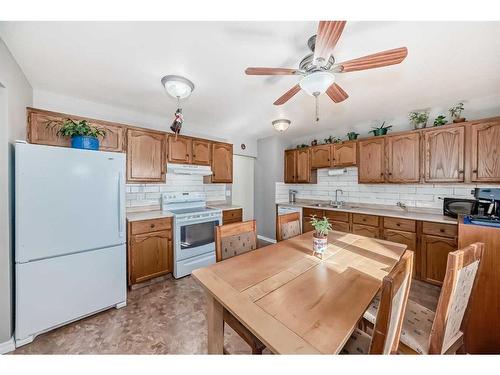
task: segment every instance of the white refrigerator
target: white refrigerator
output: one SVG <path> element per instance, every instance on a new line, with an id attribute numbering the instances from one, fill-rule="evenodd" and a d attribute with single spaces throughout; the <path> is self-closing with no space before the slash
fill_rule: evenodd
<path id="1" fill-rule="evenodd" d="M 15 145 L 15 332 L 16 347 L 32 341 L 36 335 L 102 310 L 112 307 L 120 308 L 126 305 L 126 240 L 125 217 L 125 155 L 121 153 L 84 150 L 28 144 L 18 141 Z"/>

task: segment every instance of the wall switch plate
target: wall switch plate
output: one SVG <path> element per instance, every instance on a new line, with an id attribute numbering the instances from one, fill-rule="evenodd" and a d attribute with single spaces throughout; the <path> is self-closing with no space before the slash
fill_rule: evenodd
<path id="1" fill-rule="evenodd" d="M 230 197 L 231 195 L 231 191 L 230 190 L 226 190 L 226 197 Z"/>

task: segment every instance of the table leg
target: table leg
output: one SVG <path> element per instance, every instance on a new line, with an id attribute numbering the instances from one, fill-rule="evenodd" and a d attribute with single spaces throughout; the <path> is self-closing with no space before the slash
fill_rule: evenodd
<path id="1" fill-rule="evenodd" d="M 212 295 L 207 292 L 207 312 L 208 334 L 208 354 L 223 354 L 224 334 L 223 307 Z"/>

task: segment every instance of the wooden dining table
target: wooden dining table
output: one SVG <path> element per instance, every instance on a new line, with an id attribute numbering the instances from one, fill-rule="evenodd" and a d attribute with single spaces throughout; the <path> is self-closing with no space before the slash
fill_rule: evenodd
<path id="1" fill-rule="evenodd" d="M 332 354 L 339 353 L 357 325 L 367 307 L 382 285 L 382 280 L 398 262 L 406 249 L 406 245 L 342 232 L 330 231 L 328 238 L 328 248 L 321 257 L 313 255 L 311 232 L 252 251 L 194 271 L 193 276 L 203 286 L 207 296 L 208 352 L 214 354 L 223 354 L 224 332 L 223 311 L 227 310 L 260 340 L 272 352 L 278 354 Z"/>

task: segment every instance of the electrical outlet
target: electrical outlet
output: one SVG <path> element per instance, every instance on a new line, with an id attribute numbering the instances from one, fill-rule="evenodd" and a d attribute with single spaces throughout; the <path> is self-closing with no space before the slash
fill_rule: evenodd
<path id="1" fill-rule="evenodd" d="M 226 190 L 226 197 L 230 197 L 231 195 L 231 191 L 230 190 Z"/>

